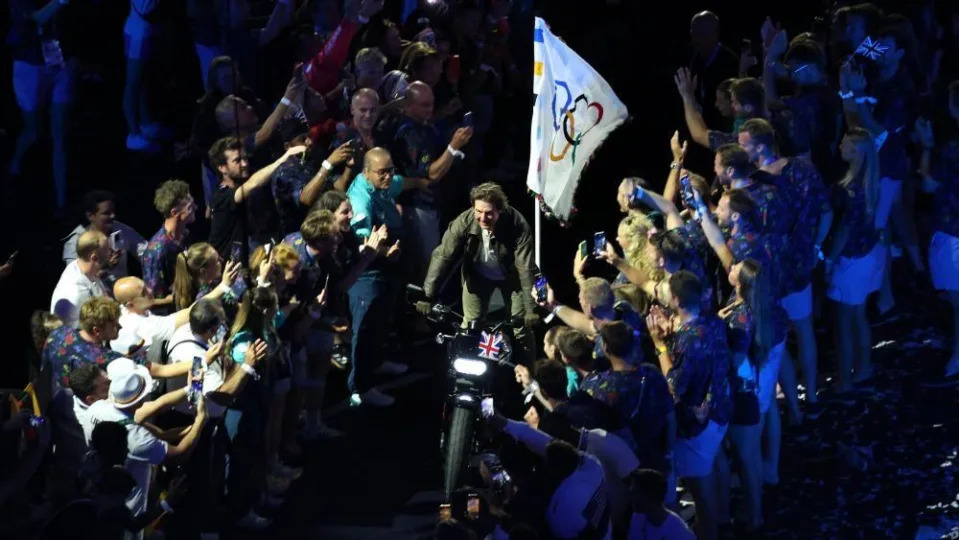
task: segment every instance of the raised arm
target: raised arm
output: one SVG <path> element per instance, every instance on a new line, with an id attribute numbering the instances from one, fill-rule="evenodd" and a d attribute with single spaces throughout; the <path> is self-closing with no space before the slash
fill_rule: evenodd
<path id="1" fill-rule="evenodd" d="M 353 149 L 348 141 L 336 148 L 328 157 L 315 175 L 303 188 L 298 197 L 299 202 L 304 206 L 308 208 L 312 206 L 319 197 L 331 174 L 334 168 L 346 163 L 353 158 Z M 346 187 L 345 180 L 342 176 L 334 183 L 334 189 L 341 191 L 345 191 Z"/>
<path id="2" fill-rule="evenodd" d="M 680 68 L 675 75 L 674 80 L 683 102 L 685 120 L 691 137 L 693 141 L 702 146 L 709 148 L 708 128 L 702 115 L 695 97 L 697 81 L 696 77 L 692 75 L 688 68 Z"/>
<path id="3" fill-rule="evenodd" d="M 448 148 L 437 158 L 430 164 L 428 177 L 431 182 L 436 182 L 446 176 L 456 159 L 453 153 Z M 458 153 L 469 141 L 473 133 L 473 127 L 459 128 L 454 132 L 448 146 Z"/>
<path id="4" fill-rule="evenodd" d="M 299 145 L 289 148 L 279 159 L 255 172 L 249 179 L 238 187 L 234 194 L 234 201 L 239 204 L 244 201 L 251 193 L 268 184 L 273 174 L 280 165 L 289 158 L 306 152 L 306 146 Z"/>
<path id="5" fill-rule="evenodd" d="M 701 219 L 700 223 L 705 236 L 709 244 L 713 249 L 722 264 L 727 275 L 735 261 L 732 252 L 726 244 L 725 239 L 720 229 L 713 219 L 711 213 L 702 205 L 699 211 Z"/>

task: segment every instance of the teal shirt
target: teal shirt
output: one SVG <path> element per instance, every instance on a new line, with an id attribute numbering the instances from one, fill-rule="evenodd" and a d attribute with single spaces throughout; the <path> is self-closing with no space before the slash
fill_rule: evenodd
<path id="1" fill-rule="evenodd" d="M 358 237 L 369 237 L 372 227 L 386 224 L 392 238 L 396 238 L 401 233 L 403 221 L 402 217 L 396 207 L 396 201 L 403 189 L 403 176 L 394 175 L 387 190 L 378 190 L 368 181 L 364 174 L 359 174 L 347 190 L 347 194 L 353 209 L 353 218 L 351 222 L 351 226 Z"/>
<path id="2" fill-rule="evenodd" d="M 570 366 L 566 366 L 567 380 L 568 380 L 567 393 L 568 396 L 572 396 L 579 388 L 580 376 L 576 370 Z"/>
<path id="3" fill-rule="evenodd" d="M 240 364 L 244 362 L 246 353 L 251 344 L 255 341 L 256 337 L 248 330 L 244 329 L 237 333 L 231 338 L 230 343 L 231 348 L 230 355 L 233 360 L 236 364 Z M 272 334 L 265 334 L 262 338 L 267 344 L 270 357 L 279 350 L 279 343 L 277 343 Z M 274 317 L 274 328 L 279 328 L 286 321 L 286 315 L 279 309 Z"/>

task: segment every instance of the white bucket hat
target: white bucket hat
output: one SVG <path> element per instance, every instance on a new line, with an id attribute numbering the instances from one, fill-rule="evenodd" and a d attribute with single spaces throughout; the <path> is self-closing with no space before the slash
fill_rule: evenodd
<path id="1" fill-rule="evenodd" d="M 149 395 L 153 388 L 153 380 L 146 366 L 139 365 L 127 358 L 118 358 L 109 363 L 107 367 L 107 372 L 111 381 L 110 388 L 110 400 L 117 409 L 127 409 L 136 405 Z"/>

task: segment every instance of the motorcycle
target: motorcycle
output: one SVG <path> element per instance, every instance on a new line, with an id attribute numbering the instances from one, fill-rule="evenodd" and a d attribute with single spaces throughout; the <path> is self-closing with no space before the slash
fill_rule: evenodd
<path id="1" fill-rule="evenodd" d="M 460 486 L 473 457 L 479 454 L 482 438 L 475 428 L 483 407 L 493 407 L 491 398 L 493 383 L 492 368 L 496 366 L 515 368 L 515 364 L 510 362 L 512 355 L 511 322 L 505 321 L 490 326 L 478 321 L 472 321 L 465 328 L 460 324 L 464 316 L 443 305 L 435 304 L 428 318 L 432 323 L 449 329 L 450 333 L 439 332 L 435 343 L 446 346 L 448 365 L 447 373 L 451 383 L 451 389 L 444 404 L 444 428 L 441 437 L 441 446 L 444 456 L 444 490 L 447 498 Z M 422 289 L 408 285 L 408 291 L 413 294 L 422 294 Z"/>

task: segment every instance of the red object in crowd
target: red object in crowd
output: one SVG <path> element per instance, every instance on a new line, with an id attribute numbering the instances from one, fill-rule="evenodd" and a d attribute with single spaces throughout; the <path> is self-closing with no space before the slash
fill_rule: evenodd
<path id="1" fill-rule="evenodd" d="M 323 94 L 328 93 L 338 84 L 341 77 L 342 70 L 348 59 L 350 45 L 358 29 L 358 25 L 352 21 L 344 19 L 339 24 L 319 53 L 305 64 L 304 71 L 306 79 L 311 88 Z"/>
<path id="2" fill-rule="evenodd" d="M 461 74 L 460 55 L 451 55 L 448 59 L 445 73 L 447 82 L 453 85 L 457 84 Z"/>

